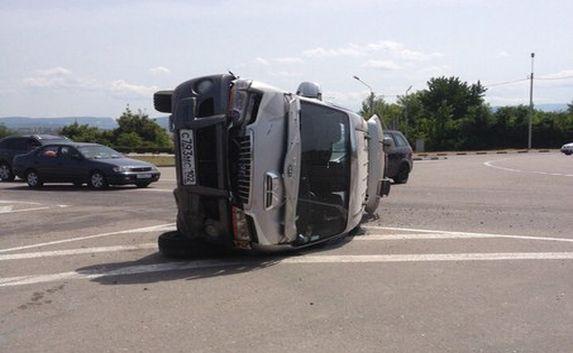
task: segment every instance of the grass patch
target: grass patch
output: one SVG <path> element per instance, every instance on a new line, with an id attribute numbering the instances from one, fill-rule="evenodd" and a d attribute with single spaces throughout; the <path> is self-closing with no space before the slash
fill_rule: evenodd
<path id="1" fill-rule="evenodd" d="M 158 155 L 159 156 L 149 155 L 134 155 L 132 156 L 128 156 L 131 158 L 140 160 L 151 163 L 159 167 L 171 167 L 175 165 L 175 163 L 174 156 Z"/>

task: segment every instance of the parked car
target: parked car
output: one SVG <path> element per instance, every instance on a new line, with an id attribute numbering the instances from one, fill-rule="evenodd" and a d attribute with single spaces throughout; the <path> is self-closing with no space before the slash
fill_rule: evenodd
<path id="1" fill-rule="evenodd" d="M 573 154 L 573 141 L 572 143 L 568 143 L 562 146 L 561 148 L 561 152 L 565 154 L 565 155 L 569 155 Z"/>
<path id="2" fill-rule="evenodd" d="M 384 136 L 386 143 L 386 147 L 385 151 L 387 156 L 387 159 L 385 175 L 394 180 L 395 183 L 400 184 L 406 183 L 413 168 L 413 161 L 412 157 L 413 151 L 408 141 L 400 131 L 394 130 L 384 130 Z"/>
<path id="3" fill-rule="evenodd" d="M 25 136 L 10 136 L 0 140 L 0 181 L 13 181 L 15 177 L 12 166 L 13 158 L 17 155 L 26 153 L 40 146 L 51 143 L 66 143 L 71 141 L 65 137 L 50 135 L 29 135 Z"/>
<path id="4" fill-rule="evenodd" d="M 127 158 L 120 153 L 108 147 L 99 144 L 89 143 L 76 143 L 69 141 L 65 143 L 54 143 L 40 147 L 26 154 L 15 156 L 13 164 L 13 169 L 15 174 L 26 181 L 31 188 L 41 187 L 43 183 L 54 182 L 69 182 L 81 187 L 85 182 L 92 189 L 102 189 L 110 185 L 122 185 L 133 184 L 141 188 L 147 187 L 150 183 L 158 181 L 160 177 L 160 173 L 154 165 L 143 161 Z"/>
<path id="5" fill-rule="evenodd" d="M 177 232 L 163 234 L 159 239 L 160 250 L 168 255 L 178 251 L 186 239 L 197 240 L 196 244 L 216 244 L 224 247 L 270 251 L 303 247 L 341 236 L 358 226 L 365 212 L 375 213 L 381 197 L 389 193 L 390 181 L 384 179 L 383 138 L 380 120 L 375 115 L 367 122 L 355 113 L 322 101 L 319 86 L 307 82 L 299 86 L 298 94 L 292 94 L 259 82 L 247 80 L 224 74 L 196 78 L 181 84 L 173 91 L 161 91 L 154 95 L 155 110 L 171 114 L 170 123 L 174 136 L 176 156 L 177 186 L 174 193 L 178 209 Z"/>

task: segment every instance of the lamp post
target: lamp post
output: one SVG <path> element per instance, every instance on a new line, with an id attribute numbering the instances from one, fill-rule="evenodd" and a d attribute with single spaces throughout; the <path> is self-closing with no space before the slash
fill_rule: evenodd
<path id="1" fill-rule="evenodd" d="M 530 100 L 529 109 L 528 130 L 528 149 L 531 149 L 532 145 L 532 128 L 533 106 L 533 86 L 534 72 L 533 74 L 534 68 L 534 61 L 535 53 L 531 53 L 531 65 L 530 86 Z"/>
<path id="2" fill-rule="evenodd" d="M 358 81 L 364 85 L 368 88 L 370 92 L 369 101 L 369 114 L 370 116 L 368 118 L 373 115 L 374 111 L 374 101 L 375 95 L 373 91 L 371 86 L 365 82 L 361 80 L 358 76 L 353 76 L 354 79 Z"/>
<path id="3" fill-rule="evenodd" d="M 407 133 L 408 129 L 408 109 L 409 105 L 407 99 L 408 94 L 411 89 L 412 89 L 412 85 L 410 85 L 406 91 L 404 97 L 405 97 L 404 104 L 405 102 L 404 113 L 404 119 L 406 126 L 405 132 Z"/>

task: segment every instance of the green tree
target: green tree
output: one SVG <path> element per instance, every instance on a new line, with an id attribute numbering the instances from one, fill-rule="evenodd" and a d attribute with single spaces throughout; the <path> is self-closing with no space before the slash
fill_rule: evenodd
<path id="1" fill-rule="evenodd" d="M 167 148 L 171 146 L 171 140 L 166 131 L 162 128 L 146 114 L 140 110 L 135 114 L 128 106 L 118 120 L 118 127 L 113 132 L 113 139 L 116 144 L 119 145 L 119 137 L 123 135 L 132 133 L 137 135 L 140 139 L 140 147 L 163 148 Z M 136 141 L 131 134 L 131 138 L 123 137 L 121 141 L 125 142 L 129 141 L 133 142 Z"/>
<path id="2" fill-rule="evenodd" d="M 142 139 L 137 133 L 133 132 L 123 132 L 117 136 L 117 138 L 115 141 L 115 145 L 119 147 L 124 147 L 135 148 L 140 147 L 145 143 Z"/>
<path id="3" fill-rule="evenodd" d="M 99 128 L 90 126 L 86 124 L 81 125 L 76 122 L 75 123 L 64 127 L 60 130 L 60 134 L 69 138 L 74 141 L 80 142 L 84 142 L 99 143 L 107 145 L 111 142 L 109 138 L 110 137 L 108 132 Z"/>
<path id="4" fill-rule="evenodd" d="M 5 137 L 8 136 L 15 134 L 15 133 L 2 124 L 0 124 L 0 139 Z"/>

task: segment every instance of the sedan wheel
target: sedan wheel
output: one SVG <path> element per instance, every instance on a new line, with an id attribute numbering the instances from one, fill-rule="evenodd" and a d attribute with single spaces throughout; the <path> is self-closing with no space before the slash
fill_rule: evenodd
<path id="1" fill-rule="evenodd" d="M 14 180 L 14 176 L 12 172 L 10 167 L 6 163 L 2 163 L 1 165 L 0 163 L 0 180 L 3 181 L 12 181 Z"/>
<path id="2" fill-rule="evenodd" d="M 105 177 L 101 172 L 97 171 L 91 174 L 89 181 L 89 186 L 93 189 L 103 189 L 107 187 L 108 185 L 107 181 Z"/>
<path id="3" fill-rule="evenodd" d="M 29 187 L 34 188 L 36 188 L 42 186 L 42 183 L 39 176 L 34 170 L 27 172 L 26 177 L 26 181 Z"/>

